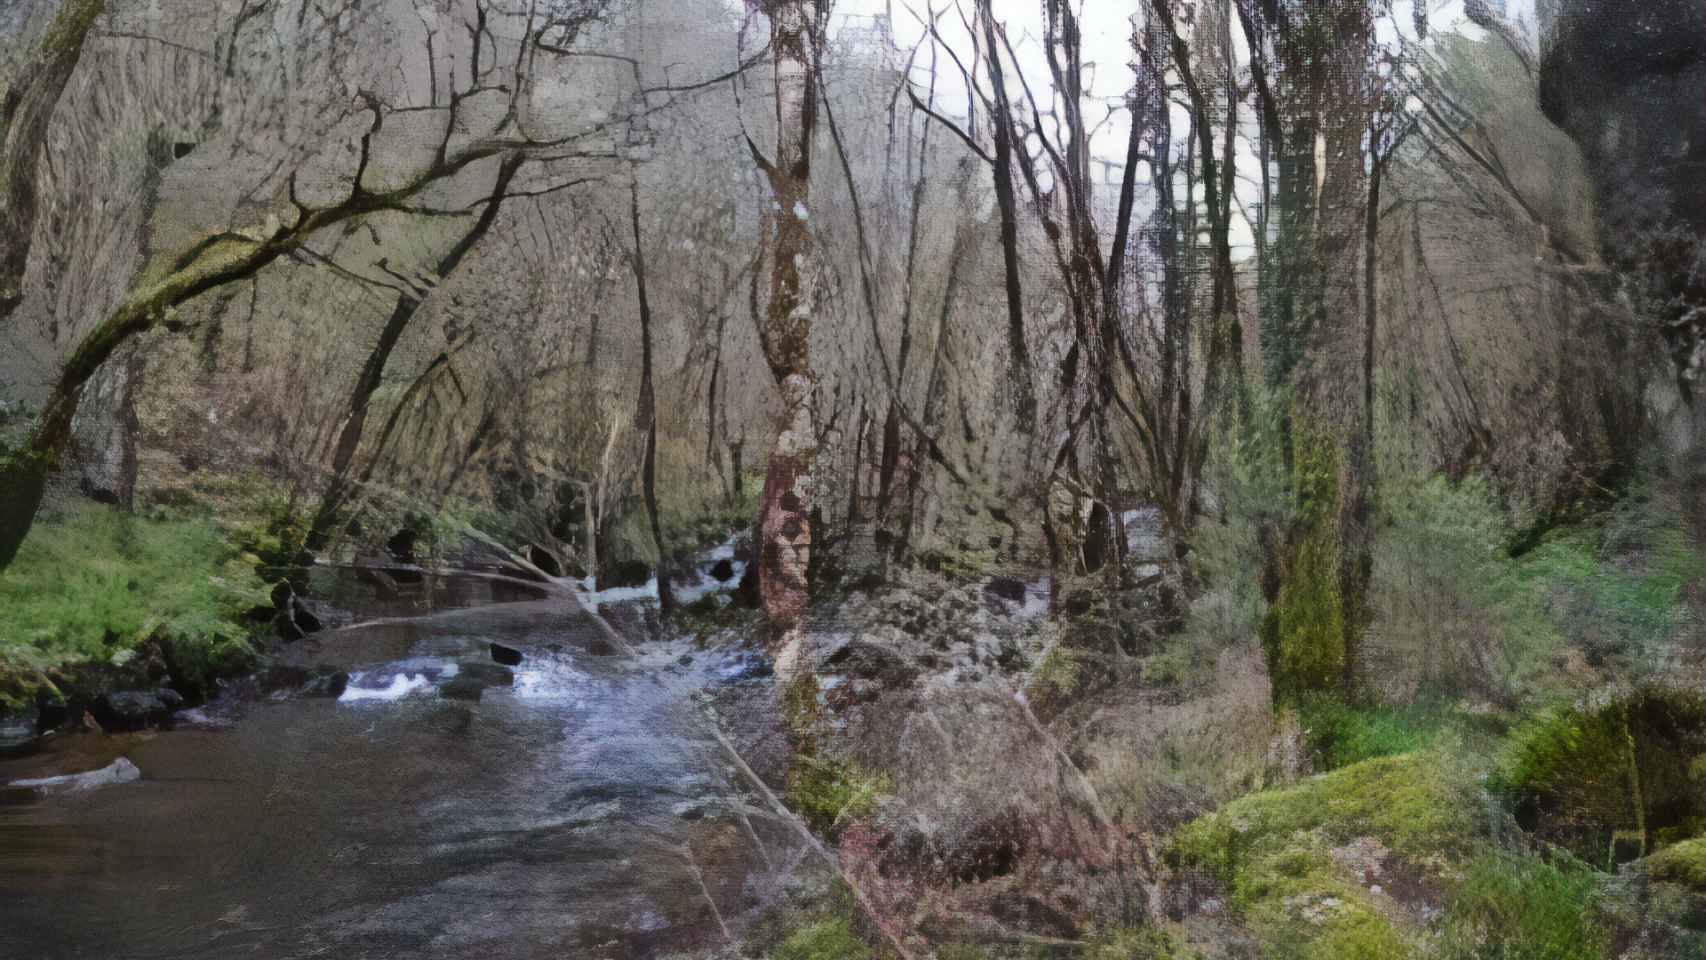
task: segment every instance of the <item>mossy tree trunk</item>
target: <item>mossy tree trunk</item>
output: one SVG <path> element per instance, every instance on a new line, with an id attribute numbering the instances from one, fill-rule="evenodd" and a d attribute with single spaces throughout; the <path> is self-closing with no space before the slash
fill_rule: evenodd
<path id="1" fill-rule="evenodd" d="M 1284 302 L 1269 305 L 1270 374 L 1292 387 L 1287 440 L 1294 515 L 1285 535 L 1274 540 L 1266 584 L 1271 606 L 1262 634 L 1277 704 L 1314 690 L 1348 690 L 1354 676 L 1358 648 L 1367 624 L 1367 593 L 1371 570 L 1373 450 L 1365 404 L 1369 394 L 1362 263 L 1368 185 L 1362 142 L 1370 120 L 1374 75 L 1369 63 L 1373 15 L 1364 0 L 1313 0 L 1283 10 L 1276 40 L 1280 65 L 1280 115 L 1288 125 L 1281 152 L 1281 231 L 1274 266 L 1285 271 L 1277 285 L 1292 286 Z"/>

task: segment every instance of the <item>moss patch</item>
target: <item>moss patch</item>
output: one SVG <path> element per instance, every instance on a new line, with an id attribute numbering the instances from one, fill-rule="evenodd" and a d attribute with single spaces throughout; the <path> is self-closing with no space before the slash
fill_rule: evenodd
<path id="1" fill-rule="evenodd" d="M 1659 851 L 1647 859 L 1649 874 L 1655 880 L 1681 885 L 1699 893 L 1706 894 L 1706 837 L 1676 843 Z"/>
<path id="2" fill-rule="evenodd" d="M 1335 696 L 1318 694 L 1303 698 L 1298 707 L 1299 719 L 1318 770 L 1333 770 L 1365 760 L 1413 752 L 1430 746 L 1449 722 L 1445 708 L 1426 704 L 1407 707 L 1370 706 L 1364 707 L 1351 706 Z"/>
<path id="3" fill-rule="evenodd" d="M 1232 907 L 1275 956 L 1306 958 L 1405 958 L 1416 954 L 1419 934 L 1394 917 L 1400 911 L 1372 886 L 1355 861 L 1365 858 L 1384 867 L 1394 861 L 1434 878 L 1450 874 L 1451 866 L 1466 857 L 1482 834 L 1471 774 L 1438 749 L 1363 761 L 1287 788 L 1250 794 L 1181 829 L 1166 853 L 1174 867 L 1211 873 L 1229 893 Z"/>

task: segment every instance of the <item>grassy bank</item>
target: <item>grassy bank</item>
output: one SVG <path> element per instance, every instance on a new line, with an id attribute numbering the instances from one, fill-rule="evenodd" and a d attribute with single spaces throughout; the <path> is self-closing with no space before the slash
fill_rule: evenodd
<path id="1" fill-rule="evenodd" d="M 205 687 L 215 675 L 241 668 L 254 657 L 243 615 L 254 607 L 269 604 L 266 587 L 253 571 L 259 559 L 236 544 L 209 517 L 139 516 L 106 505 L 79 501 L 56 506 L 39 521 L 12 566 L 0 575 L 0 710 L 25 710 L 42 691 L 52 695 L 77 669 L 102 664 L 120 671 L 135 665 L 145 647 L 159 650 L 170 665 L 174 680 L 186 686 Z"/>

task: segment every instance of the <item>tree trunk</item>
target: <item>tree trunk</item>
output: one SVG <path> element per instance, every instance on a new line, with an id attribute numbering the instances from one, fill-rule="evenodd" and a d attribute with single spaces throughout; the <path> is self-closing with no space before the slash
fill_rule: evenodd
<path id="1" fill-rule="evenodd" d="M 1372 111 L 1367 56 L 1372 35 L 1371 15 L 1363 0 L 1315 0 L 1297 14 L 1311 19 L 1311 29 L 1282 30 L 1281 49 L 1287 120 L 1295 125 L 1282 161 L 1282 190 L 1294 200 L 1314 196 L 1314 209 L 1282 209 L 1282 228 L 1290 226 L 1296 254 L 1307 259 L 1289 335 L 1301 337 L 1302 354 L 1294 372 L 1289 439 L 1295 516 L 1277 566 L 1275 601 L 1263 629 L 1276 704 L 1313 690 L 1348 690 L 1367 617 L 1367 589 L 1371 568 L 1370 502 L 1373 458 L 1364 428 L 1367 368 L 1362 356 L 1366 348 L 1362 299 L 1365 277 L 1358 271 L 1368 194 L 1362 142 Z"/>
<path id="2" fill-rule="evenodd" d="M 662 538 L 655 478 L 656 466 L 657 422 L 653 375 L 652 320 L 648 296 L 636 177 L 630 177 L 630 210 L 634 244 L 633 267 L 636 282 L 641 325 L 642 373 L 637 420 L 646 430 L 645 449 L 642 470 L 642 491 L 657 554 L 656 579 L 660 610 L 665 617 L 674 612 L 675 603 L 668 576 L 668 559 Z"/>
<path id="3" fill-rule="evenodd" d="M 798 624 L 807 602 L 807 575 L 812 545 L 813 468 L 817 444 L 813 403 L 815 380 L 809 357 L 810 326 L 815 303 L 819 256 L 808 222 L 809 172 L 817 109 L 814 58 L 820 8 L 810 0 L 773 0 L 760 4 L 771 20 L 778 137 L 775 158 L 766 160 L 749 140 L 754 158 L 770 185 L 773 202 L 765 218 L 772 253 L 769 302 L 759 332 L 766 359 L 781 392 L 782 410 L 761 499 L 758 545 L 759 585 L 765 613 L 782 641 L 777 664 L 786 673 L 797 653 Z"/>

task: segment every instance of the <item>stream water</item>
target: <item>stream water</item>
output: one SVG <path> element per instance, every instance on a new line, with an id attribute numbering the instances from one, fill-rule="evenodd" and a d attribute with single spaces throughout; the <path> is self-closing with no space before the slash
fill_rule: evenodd
<path id="1" fill-rule="evenodd" d="M 809 859 L 793 824 L 777 816 L 719 738 L 703 702 L 732 685 L 767 683 L 751 657 L 654 642 L 635 651 L 567 594 L 549 599 L 464 608 L 328 631 L 289 647 L 288 657 L 350 671 L 342 696 L 216 700 L 163 733 L 60 736 L 38 755 L 0 762 L 0 957 L 271 958 L 339 957 L 628 958 L 715 947 Z M 81 790 L 3 784 L 106 767 L 122 756 L 140 773 Z M 475 702 L 447 696 L 457 677 L 492 683 Z M 494 641 L 522 654 L 509 678 L 492 663 Z"/>

